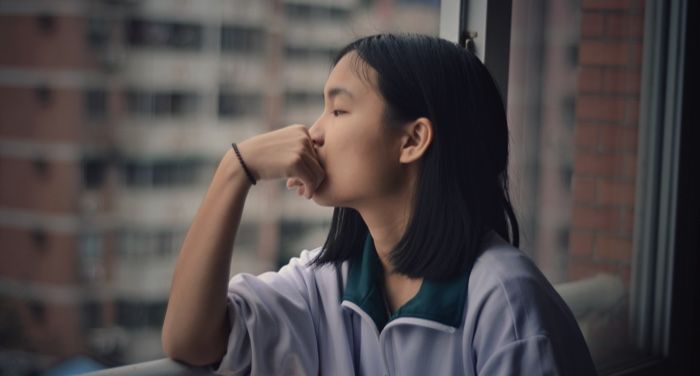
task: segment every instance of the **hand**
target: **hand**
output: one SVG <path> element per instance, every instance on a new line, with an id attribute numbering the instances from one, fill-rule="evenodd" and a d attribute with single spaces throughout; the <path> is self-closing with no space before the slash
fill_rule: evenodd
<path id="1" fill-rule="evenodd" d="M 298 194 L 310 199 L 325 177 L 325 173 L 320 162 L 311 138 L 306 127 L 299 124 L 294 124 L 278 130 L 258 135 L 239 143 L 238 147 L 247 166 L 256 179 L 265 179 L 288 178 L 287 188 L 297 187 Z"/>

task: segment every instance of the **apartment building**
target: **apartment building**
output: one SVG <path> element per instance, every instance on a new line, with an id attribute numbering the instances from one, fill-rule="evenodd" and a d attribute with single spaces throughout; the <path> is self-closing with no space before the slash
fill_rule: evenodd
<path id="1" fill-rule="evenodd" d="M 437 33 L 439 11 L 433 2 L 377 2 L 314 0 L 259 1 L 250 0 L 46 1 L 0 1 L 0 248 L 0 338 L 0 364 L 10 362 L 21 369 L 24 358 L 40 367 L 77 354 L 88 354 L 107 363 L 130 363 L 161 357 L 160 330 L 176 255 L 218 162 L 233 142 L 292 123 L 311 124 L 322 110 L 322 90 L 334 52 L 356 36 L 409 25 L 399 30 Z M 262 182 L 251 191 L 236 242 L 231 272 L 258 272 L 273 269 L 301 249 L 320 245 L 331 213 L 284 190 L 284 182 Z"/>

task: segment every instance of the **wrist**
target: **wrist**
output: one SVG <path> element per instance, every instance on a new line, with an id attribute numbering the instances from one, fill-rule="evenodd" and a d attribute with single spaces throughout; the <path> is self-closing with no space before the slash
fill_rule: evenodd
<path id="1" fill-rule="evenodd" d="M 252 186 L 250 181 L 239 161 L 234 150 L 229 147 L 218 167 L 216 174 L 221 174 L 225 180 L 232 184 L 244 186 L 248 188 Z"/>
<path id="2" fill-rule="evenodd" d="M 243 170 L 246 176 L 249 180 L 252 185 L 255 185 L 258 179 L 258 176 L 254 175 L 253 171 L 250 168 L 246 163 L 238 146 L 235 142 L 231 144 L 233 150 L 242 170 Z"/>

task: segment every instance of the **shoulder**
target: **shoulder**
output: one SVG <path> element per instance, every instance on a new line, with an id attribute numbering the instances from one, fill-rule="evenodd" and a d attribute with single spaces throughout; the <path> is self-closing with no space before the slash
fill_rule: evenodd
<path id="1" fill-rule="evenodd" d="M 493 232 L 485 241 L 484 250 L 474 265 L 469 279 L 468 298 L 471 311 L 488 312 L 490 317 L 500 317 L 505 320 L 501 325 L 510 325 L 512 340 L 517 340 L 532 335 L 547 334 L 558 329 L 553 328 L 552 321 L 561 323 L 563 318 L 566 325 L 576 325 L 567 306 L 550 283 L 526 253 L 509 244 Z"/>
<path id="2" fill-rule="evenodd" d="M 483 252 L 474 265 L 469 280 L 467 310 L 464 337 L 466 348 L 472 349 L 475 358 L 473 362 L 479 370 L 488 370 L 500 364 L 516 364 L 524 370 L 544 369 L 557 370 L 566 374 L 594 374 L 592 363 L 585 341 L 569 308 L 550 283 L 526 254 L 495 235 L 486 241 Z M 549 372 L 529 371 L 528 374 L 545 374 Z"/>
<path id="3" fill-rule="evenodd" d="M 229 293 L 239 291 L 244 289 L 254 293 L 272 292 L 286 297 L 297 296 L 302 296 L 307 299 L 321 288 L 328 288 L 333 285 L 329 283 L 337 280 L 339 274 L 336 267 L 332 265 L 317 266 L 312 263 L 320 253 L 322 248 L 318 247 L 313 249 L 303 249 L 298 256 L 290 258 L 288 262 L 277 271 L 270 271 L 255 275 L 248 273 L 239 273 L 229 281 Z"/>

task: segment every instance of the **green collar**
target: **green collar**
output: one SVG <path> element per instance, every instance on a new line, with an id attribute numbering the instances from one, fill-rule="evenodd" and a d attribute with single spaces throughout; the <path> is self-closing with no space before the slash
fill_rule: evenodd
<path id="1" fill-rule="evenodd" d="M 350 260 L 348 277 L 343 299 L 354 303 L 367 313 L 374 321 L 379 332 L 390 321 L 400 317 L 410 317 L 421 318 L 441 323 L 456 328 L 462 324 L 462 316 L 467 294 L 468 273 L 448 281 L 432 281 L 424 279 L 418 293 L 389 317 L 387 315 L 380 285 L 383 281 L 383 267 L 375 249 L 373 239 L 368 235 L 362 252 Z"/>

